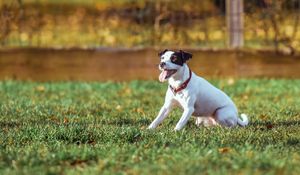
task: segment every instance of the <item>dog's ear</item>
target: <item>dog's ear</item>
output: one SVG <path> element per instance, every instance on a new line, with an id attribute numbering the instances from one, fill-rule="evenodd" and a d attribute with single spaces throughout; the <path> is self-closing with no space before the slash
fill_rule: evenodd
<path id="1" fill-rule="evenodd" d="M 179 52 L 182 59 L 184 63 L 188 60 L 192 58 L 192 54 L 181 50 Z"/>
<path id="2" fill-rule="evenodd" d="M 165 50 L 158 53 L 158 57 L 159 55 L 161 57 L 164 53 L 168 51 L 168 49 L 165 49 Z"/>

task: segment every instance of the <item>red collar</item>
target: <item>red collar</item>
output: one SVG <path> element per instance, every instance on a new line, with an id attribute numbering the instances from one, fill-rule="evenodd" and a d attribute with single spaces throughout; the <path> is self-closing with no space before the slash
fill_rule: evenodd
<path id="1" fill-rule="evenodd" d="M 186 88 L 191 78 L 192 74 L 191 70 L 189 68 L 189 78 L 184 82 L 177 88 L 175 88 L 170 85 L 169 86 L 174 94 L 175 94 L 182 90 Z"/>

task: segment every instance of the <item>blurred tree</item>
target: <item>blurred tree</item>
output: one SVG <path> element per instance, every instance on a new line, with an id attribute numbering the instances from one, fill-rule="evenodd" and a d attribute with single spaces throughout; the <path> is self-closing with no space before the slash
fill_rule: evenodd
<path id="1" fill-rule="evenodd" d="M 226 3 L 226 14 L 227 22 L 228 42 L 228 46 L 231 48 L 239 48 L 243 47 L 244 41 L 243 35 L 244 35 L 243 30 L 244 26 L 243 15 L 244 15 L 243 8 L 243 0 L 227 0 Z"/>
<path id="2" fill-rule="evenodd" d="M 11 11 L 10 10 L 7 4 L 3 4 L 1 8 L 0 15 L 0 39 L 1 45 L 5 45 L 6 38 L 7 38 L 11 30 L 10 23 L 12 19 Z"/>
<path id="3" fill-rule="evenodd" d="M 285 52 L 292 55 L 295 53 L 295 49 L 293 45 L 294 37 L 296 37 L 296 35 L 298 30 L 300 10 L 296 15 L 294 20 L 295 20 L 292 31 L 293 29 L 292 35 L 287 35 L 284 29 L 283 31 L 281 26 L 284 22 L 286 18 L 286 14 L 283 8 L 286 4 L 286 0 L 264 0 L 264 1 L 266 5 L 266 10 L 264 11 L 269 17 L 270 23 L 271 21 L 271 26 L 274 32 L 274 37 L 273 41 L 276 52 L 280 52 L 280 46 L 281 44 Z M 299 8 L 299 4 L 298 3 L 298 10 Z M 299 3 L 300 1 L 297 0 L 298 2 Z M 297 6 L 295 7 L 292 8 L 296 8 Z"/>
<path id="4" fill-rule="evenodd" d="M 21 34 L 23 30 L 23 27 L 24 23 L 23 25 L 24 19 L 24 11 L 23 0 L 17 0 L 19 7 L 19 11 L 18 9 L 19 13 L 17 19 L 18 33 Z M 21 43 L 23 42 L 20 40 L 20 36 L 19 38 L 19 44 L 22 45 Z"/>

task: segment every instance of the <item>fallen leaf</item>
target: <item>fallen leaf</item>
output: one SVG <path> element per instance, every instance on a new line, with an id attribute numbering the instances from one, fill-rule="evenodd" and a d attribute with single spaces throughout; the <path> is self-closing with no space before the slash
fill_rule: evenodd
<path id="1" fill-rule="evenodd" d="M 269 118 L 267 117 L 269 116 L 262 114 L 258 117 L 262 120 L 265 120 Z"/>
<path id="2" fill-rule="evenodd" d="M 36 90 L 40 92 L 44 92 L 45 91 L 45 87 L 41 85 L 40 85 L 36 87 Z"/>
<path id="3" fill-rule="evenodd" d="M 144 110 L 142 108 L 138 108 L 137 107 L 136 112 L 140 114 L 144 114 Z"/>
<path id="4" fill-rule="evenodd" d="M 116 110 L 121 111 L 122 110 L 122 106 L 121 105 L 117 105 L 116 108 Z"/>
<path id="5" fill-rule="evenodd" d="M 142 130 L 144 130 L 148 127 L 144 126 L 141 126 L 140 129 Z"/>
<path id="6" fill-rule="evenodd" d="M 267 129 L 272 129 L 274 126 L 270 123 L 269 122 L 266 126 Z"/>
<path id="7" fill-rule="evenodd" d="M 2 128 L 3 132 L 8 132 L 10 130 L 6 127 Z"/>
<path id="8" fill-rule="evenodd" d="M 128 87 L 125 87 L 119 91 L 118 94 L 122 96 L 128 96 L 132 94 L 132 90 Z"/>
<path id="9" fill-rule="evenodd" d="M 220 148 L 218 149 L 219 153 L 223 153 L 221 154 L 226 153 L 230 152 L 230 148 L 226 147 L 222 148 Z"/>
<path id="10" fill-rule="evenodd" d="M 233 85 L 235 82 L 236 81 L 232 78 L 231 78 L 227 80 L 227 84 L 229 85 Z"/>
<path id="11" fill-rule="evenodd" d="M 89 140 L 87 143 L 87 144 L 94 145 L 96 144 L 95 140 Z"/>
<path id="12" fill-rule="evenodd" d="M 64 118 L 63 123 L 65 124 L 69 123 L 69 119 L 68 118 Z"/>
<path id="13" fill-rule="evenodd" d="M 244 95 L 242 98 L 244 99 L 242 100 L 248 100 L 249 99 L 248 95 Z"/>
<path id="14" fill-rule="evenodd" d="M 59 119 L 55 116 L 51 116 L 50 119 L 52 121 L 56 123 L 59 123 Z"/>
<path id="15" fill-rule="evenodd" d="M 72 166 L 83 166 L 89 161 L 85 160 L 80 160 L 78 159 L 73 161 L 69 164 Z"/>

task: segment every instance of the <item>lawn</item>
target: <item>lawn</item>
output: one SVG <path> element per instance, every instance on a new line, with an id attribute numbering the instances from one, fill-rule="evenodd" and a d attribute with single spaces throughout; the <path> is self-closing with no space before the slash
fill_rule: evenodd
<path id="1" fill-rule="evenodd" d="M 210 80 L 213 84 L 222 89 L 230 95 L 239 107 L 240 111 L 249 115 L 251 122 L 249 126 L 245 128 L 238 127 L 233 129 L 219 128 L 197 128 L 192 118 L 183 131 L 177 132 L 172 131 L 181 114 L 181 110 L 175 110 L 163 123 L 157 130 L 149 131 L 145 129 L 154 118 L 163 102 L 163 96 L 167 86 L 154 81 L 135 81 L 119 83 L 109 82 L 64 82 L 46 83 L 11 81 L 0 81 L 0 174 L 137 174 L 300 174 L 300 80 L 266 79 L 247 79 L 225 80 Z"/>

